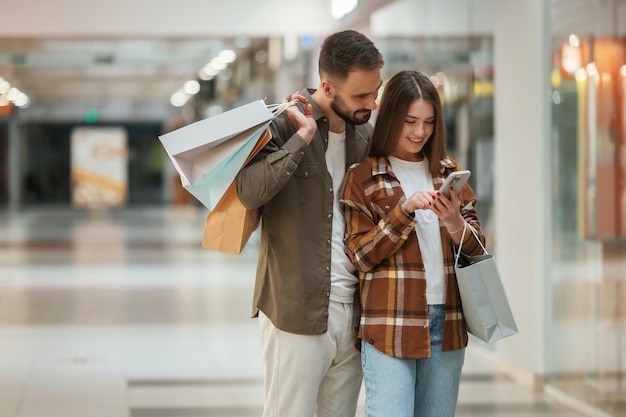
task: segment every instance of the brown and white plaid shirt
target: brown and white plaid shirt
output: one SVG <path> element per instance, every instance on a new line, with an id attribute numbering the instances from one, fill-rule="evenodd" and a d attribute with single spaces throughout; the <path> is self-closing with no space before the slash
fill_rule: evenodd
<path id="1" fill-rule="evenodd" d="M 428 311 L 426 296 L 426 273 L 415 229 L 416 221 L 413 214 L 405 213 L 400 206 L 406 197 L 387 157 L 369 157 L 349 169 L 339 196 L 346 220 L 346 252 L 359 272 L 361 304 L 363 308 L 358 337 L 390 356 L 408 359 L 430 358 L 430 341 Z M 468 339 L 454 268 L 454 250 L 452 241 L 445 227 L 441 225 L 440 230 L 443 250 L 446 291 L 443 351 L 466 348 Z M 462 203 L 460 209 L 463 218 L 476 229 L 478 235 L 484 245 L 484 238 L 475 209 L 476 195 L 467 184 L 460 193 Z M 455 162 L 449 159 L 442 162 L 440 175 L 433 175 L 433 188 L 438 189 L 448 174 L 458 169 Z M 470 255 L 482 254 L 482 248 L 472 234 L 467 232 L 463 246 L 463 252 Z"/>

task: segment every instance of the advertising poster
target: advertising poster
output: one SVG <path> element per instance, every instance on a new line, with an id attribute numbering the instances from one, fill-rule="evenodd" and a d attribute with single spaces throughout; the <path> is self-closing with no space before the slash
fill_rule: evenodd
<path id="1" fill-rule="evenodd" d="M 126 203 L 128 185 L 128 159 L 127 136 L 125 129 L 114 127 L 99 128 L 87 127 L 81 127 L 73 130 L 71 137 L 71 162 L 72 198 L 74 206 L 84 208 L 121 207 Z"/>

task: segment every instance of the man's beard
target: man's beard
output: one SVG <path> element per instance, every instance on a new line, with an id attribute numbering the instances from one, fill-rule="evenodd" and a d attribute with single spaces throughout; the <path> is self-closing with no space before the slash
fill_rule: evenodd
<path id="1" fill-rule="evenodd" d="M 347 111 L 342 108 L 343 102 L 340 98 L 336 97 L 331 101 L 331 107 L 334 112 L 342 119 L 346 122 L 353 125 L 359 125 L 364 124 L 368 122 L 371 116 L 371 111 L 366 109 L 358 110 L 351 114 Z"/>

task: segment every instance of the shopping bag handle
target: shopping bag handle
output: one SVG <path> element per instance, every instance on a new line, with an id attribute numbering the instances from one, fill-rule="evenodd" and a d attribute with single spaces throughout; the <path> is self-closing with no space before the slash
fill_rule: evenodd
<path id="1" fill-rule="evenodd" d="M 273 117 L 276 117 L 283 112 L 288 108 L 294 105 L 296 105 L 300 103 L 300 101 L 296 99 L 287 102 L 283 102 L 278 104 L 268 104 L 267 106 L 268 110 L 272 113 Z"/>
<path id="2" fill-rule="evenodd" d="M 463 232 L 461 238 L 458 250 L 456 254 L 455 255 L 455 267 L 457 266 L 459 257 L 460 257 L 461 252 L 463 243 L 464 242 L 465 234 L 467 227 L 469 227 L 472 233 L 480 245 L 483 250 L 485 255 L 488 255 L 488 252 L 482 242 L 478 237 L 477 233 L 473 226 L 470 225 L 466 222 L 464 222 Z"/>

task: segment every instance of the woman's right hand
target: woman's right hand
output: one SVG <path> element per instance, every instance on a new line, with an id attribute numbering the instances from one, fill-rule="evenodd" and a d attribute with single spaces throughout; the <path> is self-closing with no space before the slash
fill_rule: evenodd
<path id="1" fill-rule="evenodd" d="M 423 210 L 430 209 L 437 196 L 438 191 L 434 190 L 420 190 L 415 193 L 406 199 L 402 204 L 402 208 L 406 213 L 410 214 L 417 210 Z"/>

